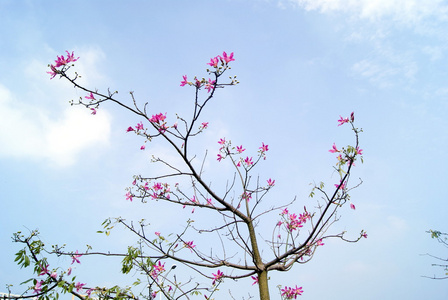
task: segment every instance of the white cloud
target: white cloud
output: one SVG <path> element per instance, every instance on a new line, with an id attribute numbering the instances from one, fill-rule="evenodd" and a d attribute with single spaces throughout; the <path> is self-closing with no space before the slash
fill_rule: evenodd
<path id="1" fill-rule="evenodd" d="M 18 85 L 8 86 L 0 85 L 0 118 L 1 122 L 0 131 L 0 156 L 43 161 L 58 166 L 68 166 L 74 164 L 77 158 L 82 151 L 94 145 L 107 145 L 110 134 L 111 118 L 104 109 L 100 109 L 97 115 L 92 116 L 89 110 L 79 106 L 72 107 L 68 104 L 69 100 L 84 96 L 82 92 L 77 91 L 66 81 L 55 78 L 50 81 L 47 72 L 47 63 L 36 60 L 31 60 L 23 71 L 22 77 L 14 81 Z M 87 48 L 74 55 L 82 55 L 83 59 L 76 64 L 76 70 L 85 76 L 81 77 L 82 84 L 87 86 L 89 80 L 99 84 L 103 78 L 95 66 L 98 61 L 104 58 L 103 52 L 96 48 Z"/>
<path id="2" fill-rule="evenodd" d="M 44 108 L 21 102 L 6 88 L 0 85 L 0 118 L 3 124 L 0 128 L 0 156 L 24 159 L 39 160 L 43 159 L 59 166 L 67 166 L 73 164 L 81 151 L 95 144 L 107 144 L 110 133 L 110 118 L 105 111 L 101 111 L 95 116 L 90 115 L 89 111 L 80 107 L 69 107 L 55 114 Z"/>
<path id="3" fill-rule="evenodd" d="M 308 10 L 317 10 L 323 13 L 334 12 L 342 12 L 349 13 L 354 17 L 373 21 L 385 18 L 391 18 L 392 20 L 408 24 L 414 24 L 428 18 L 435 18 L 444 21 L 448 20 L 448 6 L 441 0 L 428 1 L 414 0 L 288 0 L 292 3 L 302 7 Z"/>

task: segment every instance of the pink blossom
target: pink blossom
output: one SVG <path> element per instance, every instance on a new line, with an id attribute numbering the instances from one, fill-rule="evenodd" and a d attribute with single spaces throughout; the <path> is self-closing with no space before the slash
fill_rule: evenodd
<path id="1" fill-rule="evenodd" d="M 246 158 L 244 161 L 245 162 L 247 166 L 249 166 L 253 165 L 252 156 L 251 158 L 247 157 Z"/>
<path id="2" fill-rule="evenodd" d="M 154 115 L 148 120 L 153 123 L 158 123 L 163 122 L 166 118 L 166 114 L 164 115 L 161 113 Z"/>
<path id="3" fill-rule="evenodd" d="M 212 272 L 213 278 L 212 285 L 215 285 L 216 282 L 221 280 L 224 275 L 223 272 L 222 273 L 219 269 L 216 274 L 213 274 Z"/>
<path id="4" fill-rule="evenodd" d="M 281 290 L 282 294 L 280 294 L 286 298 L 284 299 L 297 299 L 297 296 L 300 296 L 303 292 L 302 287 L 299 287 L 298 289 L 297 285 L 295 288 L 289 287 L 285 287 Z"/>
<path id="5" fill-rule="evenodd" d="M 93 112 L 91 112 L 92 115 L 96 115 L 97 111 L 95 108 L 91 108 L 89 109 Z"/>
<path id="6" fill-rule="evenodd" d="M 86 283 L 82 283 L 78 282 L 75 286 L 77 292 L 79 292 L 79 290 L 81 290 L 85 284 Z"/>
<path id="7" fill-rule="evenodd" d="M 241 146 L 237 146 L 236 148 L 238 153 L 241 153 L 245 151 L 247 149 L 243 149 L 242 144 Z"/>
<path id="8" fill-rule="evenodd" d="M 197 246 L 193 244 L 193 241 L 188 241 L 190 242 L 186 242 L 185 245 L 186 248 L 190 249 L 190 250 L 192 253 L 192 249 Z"/>
<path id="9" fill-rule="evenodd" d="M 176 121 L 173 125 L 173 128 L 177 129 L 178 124 Z"/>
<path id="10" fill-rule="evenodd" d="M 133 195 L 129 192 L 127 192 L 125 196 L 126 196 L 126 200 L 128 200 L 132 202 L 133 198 Z"/>
<path id="11" fill-rule="evenodd" d="M 136 125 L 136 128 L 134 129 L 139 130 L 143 130 L 144 128 L 143 124 L 144 123 L 140 122 Z"/>
<path id="12" fill-rule="evenodd" d="M 202 124 L 202 128 L 205 129 L 208 127 L 209 122 L 203 122 Z"/>
<path id="13" fill-rule="evenodd" d="M 182 80 L 180 86 L 185 86 L 186 84 L 190 84 L 187 80 L 187 75 L 183 75 L 185 76 L 181 76 L 183 77 L 183 82 Z"/>
<path id="14" fill-rule="evenodd" d="M 262 145 L 259 149 L 262 151 L 260 152 L 264 152 L 268 151 L 268 145 L 265 145 L 263 142 Z"/>
<path id="15" fill-rule="evenodd" d="M 225 142 L 225 138 L 221 138 L 218 142 L 219 144 L 224 145 L 226 141 Z"/>
<path id="16" fill-rule="evenodd" d="M 226 52 L 223 52 L 223 56 L 219 58 L 222 60 L 220 61 L 224 61 L 227 65 L 230 61 L 234 61 L 233 57 L 234 53 L 233 52 L 228 56 Z"/>
<path id="17" fill-rule="evenodd" d="M 42 288 L 43 281 L 41 280 L 39 281 L 37 281 L 33 289 L 34 290 L 33 292 L 37 294 L 41 292 Z"/>
<path id="18" fill-rule="evenodd" d="M 346 188 L 345 183 L 346 182 L 342 183 L 342 179 L 340 182 L 340 184 L 334 184 L 336 188 L 338 188 L 342 190 L 344 190 Z"/>
<path id="19" fill-rule="evenodd" d="M 286 208 L 282 210 L 281 215 L 285 215 L 289 214 L 288 208 Z"/>
<path id="20" fill-rule="evenodd" d="M 54 65 L 50 65 L 50 67 L 51 71 L 49 72 L 45 72 L 51 75 L 50 79 L 53 79 L 59 72 Z"/>
<path id="21" fill-rule="evenodd" d="M 251 198 L 252 200 L 252 195 L 251 193 L 246 191 L 242 196 L 242 198 L 248 201 L 250 201 Z"/>
<path id="22" fill-rule="evenodd" d="M 213 203 L 211 198 L 207 198 L 206 201 L 207 199 L 207 205 L 213 206 Z"/>
<path id="23" fill-rule="evenodd" d="M 210 59 L 210 63 L 206 63 L 209 65 L 215 68 L 216 68 L 219 62 L 219 56 L 215 57 Z"/>
<path id="24" fill-rule="evenodd" d="M 365 232 L 364 231 L 361 235 L 362 237 L 367 238 L 367 233 Z"/>
<path id="25" fill-rule="evenodd" d="M 347 123 L 349 122 L 349 118 L 343 118 L 341 115 L 340 118 L 338 121 L 339 125 L 338 123 L 338 126 L 344 125 L 342 124 Z"/>
<path id="26" fill-rule="evenodd" d="M 80 260 L 77 258 L 79 258 L 83 255 L 78 254 L 78 250 L 77 249 L 74 255 L 72 255 L 72 261 L 71 265 L 72 264 L 75 262 L 80 264 Z"/>
<path id="27" fill-rule="evenodd" d="M 275 184 L 275 180 L 273 180 L 270 178 L 267 180 L 268 186 L 273 187 Z"/>
<path id="28" fill-rule="evenodd" d="M 159 238 L 160 236 L 160 232 L 155 232 L 155 236 L 156 234 Z"/>
<path id="29" fill-rule="evenodd" d="M 57 273 L 56 272 L 52 272 L 54 273 L 51 273 L 50 277 L 52 277 L 54 279 L 58 278 L 57 277 Z"/>
<path id="30" fill-rule="evenodd" d="M 251 277 L 254 281 L 252 285 L 258 284 L 258 276 L 251 276 Z"/>
<path id="31" fill-rule="evenodd" d="M 332 153 L 338 152 L 339 152 L 339 151 L 336 146 L 335 143 L 334 143 L 332 147 L 333 148 L 328 151 Z"/>
<path id="32" fill-rule="evenodd" d="M 48 263 L 47 265 L 43 267 L 41 265 L 41 273 L 40 271 L 39 276 L 47 274 L 49 272 L 48 269 L 48 265 L 49 267 Z"/>
<path id="33" fill-rule="evenodd" d="M 216 159 L 220 162 L 224 157 L 220 154 L 217 154 L 218 158 Z"/>
<path id="34" fill-rule="evenodd" d="M 80 58 L 74 58 L 74 54 L 73 50 L 71 55 L 68 51 L 66 51 L 67 55 L 67 59 L 66 57 L 65 59 L 63 55 L 59 56 L 57 56 L 57 60 L 55 60 L 56 65 L 54 66 L 57 68 L 64 65 L 68 64 L 68 63 L 77 61 Z"/>
<path id="35" fill-rule="evenodd" d="M 211 80 L 209 77 L 209 81 L 205 84 L 205 90 L 206 88 L 209 93 L 213 88 L 214 90 L 214 85 L 216 81 L 215 80 Z"/>
<path id="36" fill-rule="evenodd" d="M 355 118 L 354 117 L 354 112 L 352 112 L 350 118 L 351 118 L 351 122 L 354 122 Z"/>
<path id="37" fill-rule="evenodd" d="M 352 203 L 350 203 L 350 208 L 354 210 L 356 209 L 355 205 Z"/>
<path id="38" fill-rule="evenodd" d="M 142 145 L 140 148 L 140 150 L 145 150 L 146 146 L 145 148 L 145 145 Z"/>
<path id="39" fill-rule="evenodd" d="M 135 131 L 132 127 L 128 127 L 126 131 L 127 132 Z"/>
<path id="40" fill-rule="evenodd" d="M 94 96 L 92 92 L 90 92 L 90 95 L 84 97 L 87 99 L 91 100 L 95 100 Z"/>
<path id="41" fill-rule="evenodd" d="M 72 269 L 70 266 L 67 271 L 67 275 L 70 276 L 72 271 Z"/>
<path id="42" fill-rule="evenodd" d="M 322 239 L 318 240 L 316 244 L 317 246 L 321 246 L 325 245 L 322 241 Z"/>
<path id="43" fill-rule="evenodd" d="M 86 293 L 88 296 L 89 297 L 92 295 L 90 294 L 94 291 L 91 287 L 91 289 L 88 289 L 86 292 Z"/>
<path id="44" fill-rule="evenodd" d="M 362 153 L 363 149 L 359 149 L 359 147 L 356 147 L 356 154 L 361 155 L 362 155 Z"/>
<path id="45" fill-rule="evenodd" d="M 202 86 L 202 82 L 200 81 L 196 78 L 195 79 L 195 85 L 198 89 L 199 88 Z"/>
<path id="46" fill-rule="evenodd" d="M 159 132 L 163 133 L 166 132 L 166 131 L 168 128 L 165 123 L 163 123 L 160 125 Z"/>

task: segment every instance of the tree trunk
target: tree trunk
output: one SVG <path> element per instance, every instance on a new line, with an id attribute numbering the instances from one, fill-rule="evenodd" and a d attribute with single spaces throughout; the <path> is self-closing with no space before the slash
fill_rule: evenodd
<path id="1" fill-rule="evenodd" d="M 259 288 L 260 300 L 269 300 L 270 298 L 269 294 L 268 277 L 268 272 L 265 270 L 258 274 L 258 282 Z"/>

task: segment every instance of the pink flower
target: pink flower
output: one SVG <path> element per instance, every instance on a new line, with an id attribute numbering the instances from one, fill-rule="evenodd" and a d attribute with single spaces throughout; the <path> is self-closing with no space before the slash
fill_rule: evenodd
<path id="1" fill-rule="evenodd" d="M 351 118 L 351 122 L 354 122 L 355 118 L 354 117 L 354 112 L 352 112 L 350 118 Z"/>
<path id="2" fill-rule="evenodd" d="M 286 298 L 284 299 L 297 299 L 297 296 L 300 296 L 303 292 L 302 287 L 297 288 L 297 285 L 295 288 L 289 287 L 285 287 L 281 290 L 282 294 L 280 294 Z"/>
<path id="3" fill-rule="evenodd" d="M 252 156 L 251 158 L 247 157 L 246 158 L 244 161 L 245 162 L 247 166 L 252 166 L 253 165 Z"/>
<path id="4" fill-rule="evenodd" d="M 361 155 L 362 155 L 363 149 L 359 149 L 359 147 L 356 147 L 356 154 Z"/>
<path id="5" fill-rule="evenodd" d="M 91 108 L 89 109 L 93 112 L 91 112 L 92 115 L 96 115 L 97 111 L 95 108 Z"/>
<path id="6" fill-rule="evenodd" d="M 37 294 L 41 292 L 42 288 L 43 281 L 41 280 L 39 281 L 37 281 L 33 289 L 34 290 L 33 292 Z"/>
<path id="7" fill-rule="evenodd" d="M 90 297 L 93 290 L 94 289 L 88 289 L 86 292 L 86 293 L 88 296 L 89 297 Z"/>
<path id="8" fill-rule="evenodd" d="M 225 138 L 221 138 L 218 142 L 219 144 L 224 145 L 226 141 L 225 142 Z"/>
<path id="9" fill-rule="evenodd" d="M 86 283 L 82 283 L 78 282 L 75 286 L 77 292 L 79 292 L 79 290 L 81 290 L 85 284 Z"/>
<path id="10" fill-rule="evenodd" d="M 84 97 L 87 99 L 91 100 L 95 100 L 94 96 L 92 92 L 90 92 L 90 95 Z"/>
<path id="11" fill-rule="evenodd" d="M 51 78 L 49 79 L 53 79 L 59 72 L 54 65 L 50 65 L 50 67 L 51 71 L 49 72 L 45 72 L 51 75 Z"/>
<path id="12" fill-rule="evenodd" d="M 220 162 L 223 158 L 223 156 L 221 154 L 217 154 L 218 158 L 216 159 Z"/>
<path id="13" fill-rule="evenodd" d="M 216 282 L 221 280 L 224 274 L 219 270 L 218 269 L 217 274 L 213 274 L 212 272 L 213 278 L 212 285 L 215 285 Z"/>
<path id="14" fill-rule="evenodd" d="M 215 57 L 210 59 L 210 63 L 206 63 L 209 65 L 215 68 L 218 66 L 219 60 L 219 56 Z"/>
<path id="15" fill-rule="evenodd" d="M 195 79 L 195 85 L 198 89 L 199 88 L 202 86 L 202 82 L 200 81 L 196 78 Z"/>
<path id="16" fill-rule="evenodd" d="M 322 241 L 322 239 L 318 240 L 316 244 L 317 246 L 321 246 L 325 245 Z"/>
<path id="17" fill-rule="evenodd" d="M 66 51 L 67 55 L 67 59 L 66 57 L 65 59 L 63 55 L 59 56 L 57 56 L 57 60 L 55 60 L 56 65 L 54 66 L 57 68 L 64 65 L 68 64 L 68 63 L 77 61 L 79 58 L 79 57 L 75 59 L 74 57 L 74 53 L 73 50 L 71 55 L 68 51 Z"/>
<path id="18" fill-rule="evenodd" d="M 203 122 L 202 124 L 202 128 L 205 129 L 208 127 L 209 122 Z"/>
<path id="19" fill-rule="evenodd" d="M 355 205 L 352 203 L 350 203 L 350 208 L 354 210 L 356 209 Z"/>
<path id="20" fill-rule="evenodd" d="M 190 249 L 190 250 L 192 253 L 192 249 L 197 246 L 193 244 L 193 241 L 188 241 L 190 242 L 186 242 L 185 245 L 186 248 Z"/>
<path id="21" fill-rule="evenodd" d="M 126 131 L 127 132 L 135 131 L 132 127 L 128 127 Z"/>
<path id="22" fill-rule="evenodd" d="M 45 267 L 41 267 L 41 273 L 40 271 L 39 276 L 47 274 L 49 272 L 48 269 L 48 265 L 49 267 L 48 263 Z"/>
<path id="23" fill-rule="evenodd" d="M 58 278 L 57 277 L 57 273 L 56 272 L 52 272 L 54 273 L 51 273 L 50 277 L 52 277 L 54 279 Z"/>
<path id="24" fill-rule="evenodd" d="M 139 130 L 143 130 L 144 128 L 143 124 L 144 123 L 140 122 L 136 125 L 136 128 L 134 129 Z"/>
<path id="25" fill-rule="evenodd" d="M 271 178 L 267 180 L 268 186 L 273 187 L 275 184 L 275 180 L 272 180 Z"/>
<path id="26" fill-rule="evenodd" d="M 223 52 L 223 56 L 219 58 L 222 60 L 220 61 L 224 61 L 227 65 L 230 61 L 234 61 L 233 57 L 234 53 L 233 52 L 228 56 L 226 52 Z"/>
<path id="27" fill-rule="evenodd" d="M 69 275 L 70 277 L 72 270 L 71 266 L 70 268 L 68 268 L 67 273 L 68 277 Z"/>
<path id="28" fill-rule="evenodd" d="M 252 285 L 258 284 L 258 276 L 251 276 L 251 277 L 254 281 Z"/>
<path id="29" fill-rule="evenodd" d="M 342 124 L 347 123 L 349 122 L 349 118 L 343 118 L 341 115 L 340 118 L 338 121 L 339 125 L 338 123 L 338 126 L 344 125 Z"/>
<path id="30" fill-rule="evenodd" d="M 181 76 L 183 77 L 183 82 L 182 80 L 180 86 L 185 86 L 185 85 L 190 83 L 187 81 L 187 75 L 183 75 L 185 76 Z"/>
<path id="31" fill-rule="evenodd" d="M 145 150 L 145 145 L 142 145 L 140 148 L 140 150 Z"/>
<path id="32" fill-rule="evenodd" d="M 262 145 L 259 149 L 262 151 L 260 152 L 264 152 L 268 151 L 268 145 L 265 145 L 263 142 Z"/>
<path id="33" fill-rule="evenodd" d="M 80 264 L 80 260 L 77 258 L 79 258 L 83 255 L 78 254 L 78 250 L 77 249 L 74 255 L 72 255 L 72 261 L 71 265 L 72 264 L 75 262 Z"/>
<path id="34" fill-rule="evenodd" d="M 289 214 L 289 212 L 287 208 L 286 208 L 282 210 L 281 215 L 285 215 Z"/>
<path id="35" fill-rule="evenodd" d="M 213 206 L 213 203 L 211 198 L 206 199 L 207 201 L 207 205 Z"/>
<path id="36" fill-rule="evenodd" d="M 339 152 L 339 151 L 336 146 L 335 143 L 334 143 L 332 147 L 333 148 L 328 151 L 332 153 L 338 152 Z"/>
<path id="37" fill-rule="evenodd" d="M 341 180 L 340 184 L 335 184 L 335 187 L 340 189 L 343 190 L 346 188 L 345 183 L 341 183 L 343 182 Z"/>
<path id="38" fill-rule="evenodd" d="M 129 192 L 127 192 L 125 196 L 126 196 L 126 200 L 128 200 L 132 202 L 133 198 L 133 195 Z"/>
<path id="39" fill-rule="evenodd" d="M 159 238 L 160 236 L 160 232 L 155 232 L 155 236 L 156 234 Z"/>
<path id="40" fill-rule="evenodd" d="M 154 115 L 149 119 L 150 122 L 157 123 L 163 122 L 166 118 L 166 114 L 164 115 L 161 113 Z"/>
<path id="41" fill-rule="evenodd" d="M 361 235 L 362 237 L 367 238 L 367 233 L 365 232 L 364 231 Z"/>
<path id="42" fill-rule="evenodd" d="M 214 85 L 216 81 L 215 80 L 211 80 L 209 77 L 209 81 L 205 84 L 205 90 L 206 88 L 209 93 L 213 88 L 214 90 Z"/>
<path id="43" fill-rule="evenodd" d="M 243 149 L 242 146 L 243 145 L 235 147 L 237 148 L 237 152 L 240 153 L 244 152 L 246 149 Z"/>
<path id="44" fill-rule="evenodd" d="M 158 271 L 159 272 L 165 271 L 164 265 L 166 264 L 164 262 L 162 265 L 160 261 L 159 260 L 157 265 L 154 265 L 154 269 Z"/>

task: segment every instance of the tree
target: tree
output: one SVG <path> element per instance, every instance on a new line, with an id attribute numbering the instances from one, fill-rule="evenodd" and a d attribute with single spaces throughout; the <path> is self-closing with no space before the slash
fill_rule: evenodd
<path id="1" fill-rule="evenodd" d="M 425 254 L 432 257 L 436 259 L 436 260 L 444 262 L 445 263 L 440 264 L 440 263 L 436 264 L 432 264 L 432 266 L 434 266 L 439 267 L 443 269 L 445 273 L 444 276 L 438 276 L 434 275 L 433 277 L 425 276 L 423 276 L 428 278 L 435 279 L 448 279 L 448 258 L 446 259 L 436 256 L 429 254 Z M 437 241 L 443 245 L 448 248 L 448 233 L 445 233 L 435 230 L 426 231 L 431 234 L 431 238 L 436 239 L 437 239 Z"/>
<path id="2" fill-rule="evenodd" d="M 354 126 L 354 113 L 338 120 L 339 126 L 349 124 L 354 134 L 354 146 L 348 146 L 338 149 L 335 143 L 329 151 L 338 156 L 335 168 L 339 175 L 339 182 L 326 189 L 323 182 L 313 187 L 310 198 L 317 193 L 321 196 L 316 202 L 316 208 L 310 209 L 304 206 L 302 211 L 297 213 L 296 198 L 276 206 L 265 201 L 269 192 L 275 185 L 275 179 L 253 177 L 254 169 L 266 159 L 270 147 L 262 142 L 255 154 L 243 155 L 247 151 L 242 145 L 234 146 L 231 141 L 223 137 L 219 139 L 216 159 L 221 164 L 228 164 L 233 169 L 232 174 L 225 184 L 215 186 L 207 175 L 207 149 L 202 159 L 191 153 L 195 139 L 209 127 L 209 122 L 201 119 L 204 109 L 220 88 L 232 86 L 239 83 L 234 75 L 228 82 L 221 82 L 221 78 L 230 68 L 230 63 L 234 61 L 233 54 L 223 54 L 210 59 L 208 73 L 211 78 L 195 78 L 191 82 L 185 74 L 180 86 L 190 86 L 195 90 L 191 117 L 178 116 L 174 123 L 166 113 L 149 113 L 147 103 L 140 105 L 131 91 L 129 101 L 118 100 L 117 92 L 102 92 L 85 87 L 78 83 L 79 74 L 70 72 L 78 58 L 67 51 L 67 57 L 61 56 L 50 66 L 51 79 L 58 77 L 67 80 L 76 88 L 85 92 L 86 96 L 70 104 L 85 106 L 94 116 L 101 105 L 111 102 L 143 120 L 136 125 L 128 127 L 127 132 L 136 134 L 147 142 L 166 141 L 175 152 L 181 163 L 175 164 L 165 157 L 153 157 L 152 162 L 164 166 L 167 172 L 149 176 L 135 175 L 131 186 L 127 188 L 126 199 L 156 205 L 158 201 L 168 203 L 174 207 L 188 208 L 212 217 L 213 224 L 189 217 L 182 232 L 168 234 L 160 232 L 149 234 L 149 223 L 142 219 L 137 225 L 122 218 L 110 218 L 104 221 L 101 233 L 108 235 L 116 224 L 122 225 L 138 238 L 138 243 L 128 247 L 127 253 L 92 252 L 89 246 L 85 252 L 66 251 L 63 247 L 55 246 L 50 250 L 43 245 L 36 230 L 26 236 L 19 232 L 14 235 L 14 241 L 26 245 L 17 253 L 16 260 L 21 267 L 34 266 L 34 271 L 39 277 L 30 279 L 34 285 L 28 289 L 41 299 L 48 296 L 57 298 L 58 292 L 71 293 L 80 299 L 96 296 L 101 299 L 152 299 L 161 294 L 170 299 L 190 298 L 203 294 L 206 299 L 212 299 L 222 281 L 228 278 L 236 280 L 251 277 L 259 289 L 259 299 L 265 300 L 270 299 L 268 274 L 273 271 L 290 271 L 294 264 L 308 262 L 327 239 L 335 238 L 350 242 L 356 242 L 368 235 L 362 230 L 356 239 L 345 238 L 345 232 L 327 233 L 333 224 L 339 220 L 338 211 L 350 201 L 349 191 L 362 183 L 349 187 L 350 174 L 358 158 L 362 159 L 362 151 L 359 147 L 359 129 Z M 122 272 L 126 274 L 133 270 L 139 272 L 144 279 L 138 279 L 133 285 L 147 284 L 149 291 L 144 288 L 138 293 L 131 287 L 100 288 L 68 280 L 72 270 L 49 269 L 49 259 L 42 254 L 72 257 L 72 263 L 79 263 L 83 255 L 122 256 Z M 166 267 L 168 261 L 188 266 L 194 276 L 205 277 L 206 283 L 195 282 L 192 276 L 184 280 L 172 279 L 166 275 L 172 270 Z M 279 289 L 283 299 L 295 299 L 302 294 L 302 287 L 281 287 Z M 261 222 L 273 225 L 268 237 L 259 230 Z M 212 242 L 196 244 L 200 236 L 215 242 L 219 247 L 212 246 Z"/>

